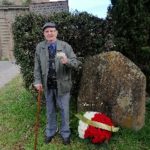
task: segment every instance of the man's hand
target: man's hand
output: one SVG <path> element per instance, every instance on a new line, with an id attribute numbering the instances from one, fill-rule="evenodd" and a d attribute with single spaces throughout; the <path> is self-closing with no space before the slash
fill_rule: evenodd
<path id="1" fill-rule="evenodd" d="M 37 84 L 35 85 L 34 86 L 37 91 L 43 91 L 43 87 L 42 84 Z"/>
<path id="2" fill-rule="evenodd" d="M 68 59 L 66 55 L 63 55 L 60 59 L 61 63 L 63 64 L 67 64 L 68 63 Z"/>

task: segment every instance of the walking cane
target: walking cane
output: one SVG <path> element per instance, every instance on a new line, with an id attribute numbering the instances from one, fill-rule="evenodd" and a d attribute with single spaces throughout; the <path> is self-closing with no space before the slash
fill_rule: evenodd
<path id="1" fill-rule="evenodd" d="M 35 137 L 34 146 L 34 150 L 37 150 L 37 146 L 38 132 L 39 128 L 40 116 L 41 102 L 41 98 L 42 92 L 41 88 L 39 91 L 38 89 L 38 93 L 37 106 L 36 118 L 35 131 Z"/>

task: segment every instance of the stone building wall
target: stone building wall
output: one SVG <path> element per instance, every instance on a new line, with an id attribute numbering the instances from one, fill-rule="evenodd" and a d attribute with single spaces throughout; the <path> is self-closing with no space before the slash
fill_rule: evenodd
<path id="1" fill-rule="evenodd" d="M 64 1 L 69 1 L 67 0 L 34 0 L 30 1 L 33 3 L 38 3 L 47 2 L 51 2 Z"/>
<path id="2" fill-rule="evenodd" d="M 29 8 L 31 12 L 34 12 L 39 14 L 43 14 L 45 15 L 49 13 L 60 12 L 67 11 L 67 12 L 69 11 L 68 2 L 69 1 L 54 1 L 52 2 L 48 2 L 36 3 L 32 3 L 30 4 L 30 8 Z"/>
<path id="3" fill-rule="evenodd" d="M 19 15 L 29 12 L 29 7 L 15 6 L 0 6 L 0 60 L 6 60 L 4 59 L 12 60 L 14 59 L 13 52 L 13 44 L 14 46 L 12 31 L 12 24 L 14 21 L 16 16 Z"/>
<path id="4" fill-rule="evenodd" d="M 15 20 L 15 17 L 18 15 L 25 14 L 23 13 L 28 13 L 29 11 L 37 13 L 44 14 L 56 12 L 69 11 L 68 2 L 68 0 L 57 0 L 59 1 L 54 0 L 50 1 L 46 0 L 33 0 L 29 7 L 22 6 L 20 5 L 0 6 L 0 60 L 6 60 L 4 59 L 10 60 L 14 60 L 13 49 L 14 45 L 12 31 L 12 24 Z"/>

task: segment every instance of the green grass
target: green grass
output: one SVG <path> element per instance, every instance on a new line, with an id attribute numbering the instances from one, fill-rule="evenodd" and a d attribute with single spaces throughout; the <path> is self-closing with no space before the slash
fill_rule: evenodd
<path id="1" fill-rule="evenodd" d="M 35 123 L 36 105 L 36 100 L 35 96 L 32 96 L 31 93 L 24 88 L 21 76 L 19 76 L 3 88 L 0 89 L 0 150 L 34 150 L 34 127 Z M 150 100 L 148 100 L 146 107 L 146 115 L 145 126 L 139 131 L 134 131 L 127 129 L 121 128 L 118 133 L 114 133 L 109 143 L 110 144 L 100 144 L 96 145 L 92 144 L 89 140 L 83 140 L 79 138 L 77 133 L 76 126 L 78 122 L 73 113 L 71 115 L 71 121 L 72 135 L 71 139 L 72 141 L 70 146 L 64 146 L 59 135 L 56 135 L 51 144 L 45 145 L 43 141 L 44 141 L 44 133 L 46 121 L 45 112 L 45 108 L 43 104 L 41 114 L 40 126 L 38 140 L 38 150 L 150 150 L 150 114 L 149 116 L 150 110 Z"/>

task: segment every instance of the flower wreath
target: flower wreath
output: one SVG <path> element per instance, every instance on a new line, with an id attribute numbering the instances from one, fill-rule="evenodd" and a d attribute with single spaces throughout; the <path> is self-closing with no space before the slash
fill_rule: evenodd
<path id="1" fill-rule="evenodd" d="M 105 141 L 109 141 L 112 135 L 112 132 L 116 132 L 120 129 L 114 126 L 111 119 L 104 114 L 103 114 L 99 112 L 86 112 L 83 116 L 79 114 L 75 115 L 80 119 L 78 129 L 79 137 L 83 139 L 90 138 L 92 143 L 96 144 L 97 143 L 101 143 Z"/>

